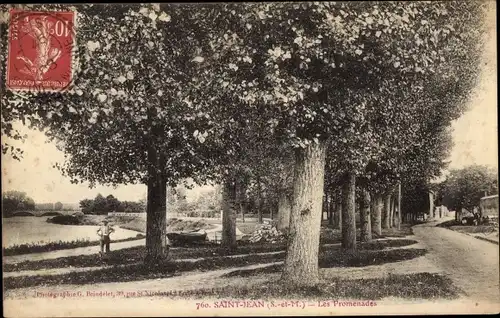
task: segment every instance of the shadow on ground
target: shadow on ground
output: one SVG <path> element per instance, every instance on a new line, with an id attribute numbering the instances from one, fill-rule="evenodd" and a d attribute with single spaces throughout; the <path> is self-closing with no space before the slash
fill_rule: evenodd
<path id="1" fill-rule="evenodd" d="M 323 299 L 340 299 L 377 300 L 387 297 L 399 297 L 407 299 L 434 299 L 438 298 L 453 299 L 457 298 L 464 293 L 452 284 L 451 279 L 442 275 L 431 273 L 415 273 L 417 274 L 395 275 L 390 274 L 387 278 L 359 279 L 342 279 L 338 278 L 321 281 L 317 287 L 311 288 L 290 288 L 284 286 L 277 280 L 250 286 L 225 287 L 217 290 L 205 289 L 192 291 L 197 298 L 208 297 L 215 297 L 221 299 L 295 299 L 310 299 L 314 300 Z M 183 294 L 183 299 L 190 296 Z"/>
<path id="2" fill-rule="evenodd" d="M 225 256 L 204 258 L 196 261 L 181 260 L 174 262 L 168 261 L 155 267 L 139 263 L 104 268 L 96 270 L 55 275 L 45 275 L 8 277 L 4 278 L 4 289 L 10 289 L 39 286 L 43 285 L 84 284 L 133 281 L 171 277 L 176 274 L 193 271 L 209 271 L 228 268 L 283 261 L 285 257 L 285 251 L 276 254 L 244 255 L 240 257 L 233 257 Z M 423 255 L 427 252 L 422 249 L 403 249 L 381 250 L 386 247 L 396 247 L 414 244 L 417 241 L 409 240 L 386 240 L 388 241 L 377 242 L 361 245 L 356 252 L 345 252 L 338 246 L 323 246 L 320 251 L 319 263 L 320 267 L 358 267 L 402 261 Z M 246 276 L 255 275 L 250 272 L 239 271 L 239 276 Z M 276 266 L 266 270 L 279 271 L 280 267 Z M 233 272 L 232 276 L 238 276 Z"/>
<path id="3" fill-rule="evenodd" d="M 347 267 L 360 267 L 378 265 L 408 260 L 425 255 L 428 252 L 424 249 L 394 249 L 396 250 L 382 251 L 360 250 L 353 252 L 343 252 L 339 250 L 333 251 L 326 251 L 319 259 L 319 267 L 322 268 Z M 224 275 L 224 277 L 246 277 L 263 274 L 276 273 L 282 270 L 283 265 L 279 264 L 266 267 L 244 270 L 236 270 Z"/>
<path id="4" fill-rule="evenodd" d="M 143 261 L 146 251 L 144 246 L 139 246 L 110 252 L 110 254 L 103 257 L 97 254 L 66 257 L 45 260 L 33 261 L 27 261 L 15 264 L 4 264 L 3 272 L 60 268 L 74 267 L 76 268 L 87 267 L 120 265 L 135 264 Z M 286 244 L 274 244 L 269 243 L 265 244 L 242 245 L 233 250 L 217 247 L 181 248 L 169 251 L 169 258 L 174 259 L 217 257 L 283 251 L 286 249 Z M 404 239 L 398 240 L 382 240 L 359 244 L 360 249 L 380 250 L 389 247 L 400 247 L 414 244 L 418 241 Z M 331 249 L 334 247 L 320 247 L 323 249 Z"/>
<path id="5" fill-rule="evenodd" d="M 452 226 L 461 225 L 460 223 L 455 220 L 450 220 L 443 222 L 436 225 L 438 227 L 442 227 L 447 228 Z"/>

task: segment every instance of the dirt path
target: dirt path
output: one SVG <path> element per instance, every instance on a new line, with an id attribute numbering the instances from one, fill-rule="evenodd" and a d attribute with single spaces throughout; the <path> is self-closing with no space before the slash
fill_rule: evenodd
<path id="1" fill-rule="evenodd" d="M 465 291 L 471 300 L 480 301 L 489 301 L 498 303 L 500 298 L 499 281 L 499 249 L 498 245 L 492 243 L 479 240 L 471 236 L 447 229 L 434 226 L 438 223 L 429 223 L 415 226 L 413 229 L 416 237 L 428 250 L 426 258 L 449 276 L 455 283 L 459 287 Z"/>

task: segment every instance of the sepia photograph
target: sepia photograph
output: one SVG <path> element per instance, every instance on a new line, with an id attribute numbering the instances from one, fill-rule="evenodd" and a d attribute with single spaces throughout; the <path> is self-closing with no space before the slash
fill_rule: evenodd
<path id="1" fill-rule="evenodd" d="M 496 0 L 449 0 L 445 1 L 396 1 L 155 3 L 0 4 L 0 99 L 1 119 L 3 316 L 7 317 L 343 316 L 347 315 L 500 314 Z"/>

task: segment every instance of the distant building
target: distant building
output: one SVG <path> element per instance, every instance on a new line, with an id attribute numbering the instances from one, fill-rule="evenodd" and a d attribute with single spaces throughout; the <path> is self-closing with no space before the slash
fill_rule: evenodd
<path id="1" fill-rule="evenodd" d="M 494 217 L 498 218 L 499 214 L 499 198 L 498 194 L 496 195 L 486 196 L 481 198 L 480 200 L 479 209 L 480 212 L 482 217 Z"/>

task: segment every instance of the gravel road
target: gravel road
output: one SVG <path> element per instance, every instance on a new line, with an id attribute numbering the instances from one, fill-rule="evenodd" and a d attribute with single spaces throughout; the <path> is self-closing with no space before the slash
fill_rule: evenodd
<path id="1" fill-rule="evenodd" d="M 455 283 L 460 288 L 467 294 L 467 298 L 474 301 L 479 302 L 483 301 L 497 303 L 500 301 L 499 279 L 499 246 L 495 244 L 477 239 L 468 235 L 447 229 L 434 226 L 438 223 L 433 222 L 415 226 L 413 230 L 416 237 L 427 248 L 429 252 L 426 256 L 430 261 L 448 275 Z"/>

